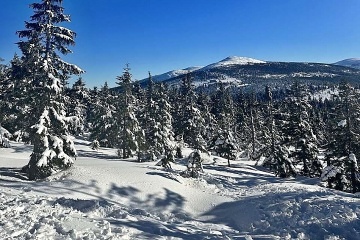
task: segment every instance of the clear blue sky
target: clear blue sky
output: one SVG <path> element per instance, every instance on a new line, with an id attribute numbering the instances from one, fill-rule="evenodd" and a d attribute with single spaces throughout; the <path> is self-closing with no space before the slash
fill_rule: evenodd
<path id="1" fill-rule="evenodd" d="M 73 21 L 65 26 L 77 32 L 76 46 L 71 49 L 75 52 L 64 59 L 83 68 L 86 72 L 83 77 L 89 87 L 101 86 L 106 80 L 110 86 L 115 86 L 115 77 L 121 74 L 126 63 L 130 63 L 134 79 L 146 78 L 148 70 L 154 75 L 171 70 L 204 65 L 218 61 L 228 56 L 243 56 L 272 61 L 296 61 L 332 63 L 346 58 L 360 57 L 360 0 L 354 0 L 90 0 L 64 0 L 65 13 L 70 14 Z M 24 29 L 24 21 L 29 19 L 33 12 L 27 5 L 40 0 L 1 0 L 0 14 L 1 18 L 0 56 L 8 62 L 18 50 L 15 44 L 19 39 L 14 32 Z"/>

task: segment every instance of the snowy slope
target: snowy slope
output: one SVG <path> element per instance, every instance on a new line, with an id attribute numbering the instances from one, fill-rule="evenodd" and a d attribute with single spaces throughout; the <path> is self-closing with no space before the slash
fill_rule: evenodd
<path id="1" fill-rule="evenodd" d="M 163 74 L 156 75 L 152 77 L 154 81 L 165 81 L 169 79 L 175 78 L 183 75 L 189 73 L 196 71 L 204 71 L 215 68 L 221 67 L 225 67 L 235 65 L 250 65 L 262 63 L 266 63 L 266 62 L 259 60 L 251 58 L 246 57 L 230 56 L 218 62 L 210 64 L 204 67 L 190 67 L 183 69 L 170 71 Z M 145 81 L 148 79 L 144 79 L 140 81 Z"/>
<path id="2" fill-rule="evenodd" d="M 333 64 L 338 65 L 348 67 L 359 69 L 360 69 L 360 58 L 348 58 L 350 59 L 346 59 L 335 63 Z"/>
<path id="3" fill-rule="evenodd" d="M 165 74 L 156 75 L 152 77 L 153 81 L 158 82 L 164 81 L 171 78 L 178 77 L 178 76 L 186 74 L 197 70 L 203 68 L 201 67 L 189 67 L 187 68 L 178 70 L 174 70 L 164 73 Z M 148 79 L 143 79 L 144 82 L 144 80 L 146 81 Z"/>
<path id="4" fill-rule="evenodd" d="M 233 167 L 228 168 L 224 159 L 210 158 L 205 165 L 205 172 L 200 179 L 189 179 L 179 176 L 179 172 L 186 168 L 180 163 L 173 165 L 173 171 L 166 171 L 152 163 L 137 163 L 133 159 L 123 160 L 117 159 L 114 149 L 91 150 L 86 141 L 75 139 L 79 155 L 74 167 L 67 172 L 54 176 L 44 181 L 28 182 L 19 171 L 20 167 L 27 163 L 32 147 L 17 143 L 12 143 L 12 148 L 0 150 L 0 239 L 192 239 L 360 239 L 360 199 L 348 194 L 331 190 L 318 186 L 318 180 L 304 178 L 283 180 L 275 177 L 270 173 L 248 161 L 233 161 Z"/>

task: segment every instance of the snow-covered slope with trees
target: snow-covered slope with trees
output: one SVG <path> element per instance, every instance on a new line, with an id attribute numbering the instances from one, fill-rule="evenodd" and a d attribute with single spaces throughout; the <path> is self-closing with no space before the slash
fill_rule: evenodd
<path id="1" fill-rule="evenodd" d="M 251 162 L 240 160 L 232 161 L 233 166 L 229 168 L 226 160 L 219 157 L 210 157 L 204 165 L 204 173 L 197 179 L 181 177 L 179 173 L 186 168 L 180 158 L 173 166 L 173 170 L 166 171 L 154 162 L 139 163 L 131 159 L 121 159 L 117 158 L 115 149 L 102 148 L 97 151 L 90 149 L 90 143 L 79 139 L 74 140 L 79 155 L 74 167 L 60 174 L 52 176 L 43 181 L 30 182 L 19 171 L 20 166 L 26 165 L 32 146 L 11 142 L 12 148 L 0 148 L 0 239 L 172 239 L 360 239 L 360 199 L 351 194 L 336 191 L 321 187 L 316 179 L 303 178 L 282 180 Z"/>
<path id="2" fill-rule="evenodd" d="M 268 85 L 277 88 L 283 89 L 289 86 L 293 81 L 298 80 L 315 85 L 332 84 L 338 83 L 343 79 L 355 83 L 359 81 L 360 77 L 360 70 L 337 64 L 311 63 L 291 62 L 276 62 L 264 61 L 246 57 L 230 56 L 218 62 L 210 64 L 204 67 L 190 71 L 196 86 L 203 89 L 212 90 L 216 89 L 216 83 L 221 82 L 236 88 L 241 87 L 246 90 L 253 91 L 258 91 Z M 162 74 L 160 80 L 174 86 L 178 86 L 182 78 L 189 72 L 175 71 L 177 74 Z M 146 85 L 146 79 L 140 81 L 141 84 Z"/>
<path id="3" fill-rule="evenodd" d="M 67 47 L 74 44 L 75 32 L 57 25 L 70 20 L 69 16 L 64 14 L 61 0 L 43 0 L 39 3 L 30 4 L 35 13 L 25 25 L 26 30 L 19 31 L 21 57 L 15 56 L 9 65 L 0 65 L 0 239 L 242 239 L 359 239 L 359 211 L 360 175 L 359 171 L 360 141 L 360 93 L 358 85 L 360 70 L 330 64 L 265 62 L 241 57 L 231 57 L 201 69 L 161 82 L 155 82 L 150 73 L 145 88 L 133 83 L 129 65 L 117 79 L 118 91 L 110 90 L 106 82 L 100 89 L 87 89 L 80 77 L 70 89 L 67 85 L 69 76 L 83 72 L 77 66 L 64 62 L 58 54 L 72 53 Z M 230 86 L 246 86 L 255 91 L 234 91 Z M 164 82 L 178 86 L 169 87 Z"/>
<path id="4" fill-rule="evenodd" d="M 188 67 L 188 68 L 176 70 L 174 70 L 164 73 L 165 74 L 156 75 L 152 77 L 155 82 L 159 82 L 164 81 L 171 78 L 177 77 L 184 74 L 189 73 L 202 68 L 203 67 Z"/>
<path id="5" fill-rule="evenodd" d="M 338 65 L 348 67 L 359 69 L 360 69 L 360 58 L 348 58 L 350 59 L 346 59 L 335 63 L 333 64 Z"/>

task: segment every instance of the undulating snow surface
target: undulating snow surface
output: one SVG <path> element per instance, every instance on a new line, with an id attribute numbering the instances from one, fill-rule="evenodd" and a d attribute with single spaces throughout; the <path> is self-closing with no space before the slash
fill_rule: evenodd
<path id="1" fill-rule="evenodd" d="M 181 160 L 173 166 L 173 171 L 165 171 L 153 163 L 138 163 L 133 159 L 121 160 L 117 158 L 114 149 L 101 149 L 97 151 L 90 149 L 89 143 L 83 140 L 75 139 L 79 156 L 72 170 L 53 176 L 45 181 L 30 182 L 20 173 L 19 168 L 26 164 L 32 149 L 30 146 L 12 142 L 12 148 L 0 148 L 0 239 L 248 239 L 360 239 L 360 199 L 354 195 L 323 188 L 316 179 L 301 178 L 284 180 L 275 177 L 270 173 L 248 161 L 232 161 L 233 166 L 229 168 L 225 159 L 210 157 L 204 165 L 205 172 L 200 179 L 188 179 L 180 176 L 179 172 L 185 169 L 185 161 Z"/>

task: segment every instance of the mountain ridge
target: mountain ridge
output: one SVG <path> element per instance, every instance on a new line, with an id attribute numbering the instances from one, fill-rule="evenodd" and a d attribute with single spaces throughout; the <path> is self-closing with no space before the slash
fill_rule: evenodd
<path id="1" fill-rule="evenodd" d="M 347 67 L 357 68 L 355 69 L 360 69 L 360 58 L 350 58 L 346 59 L 339 61 L 333 64 Z"/>
<path id="2" fill-rule="evenodd" d="M 304 81 L 307 83 L 316 85 L 333 84 L 337 83 L 344 79 L 350 82 L 359 83 L 360 77 L 360 69 L 336 64 L 301 62 L 282 62 L 266 61 L 245 57 L 231 56 L 217 62 L 209 64 L 204 67 L 193 68 L 170 71 L 177 74 L 162 74 L 152 77 L 159 80 L 158 76 L 162 76 L 161 81 L 171 86 L 178 86 L 185 75 L 190 73 L 193 80 L 193 84 L 197 87 L 210 89 L 214 89 L 219 82 L 236 87 L 241 87 L 246 90 L 252 90 L 257 91 L 266 85 L 276 88 L 284 88 L 296 80 Z M 142 85 L 146 85 L 147 78 L 139 81 Z"/>

